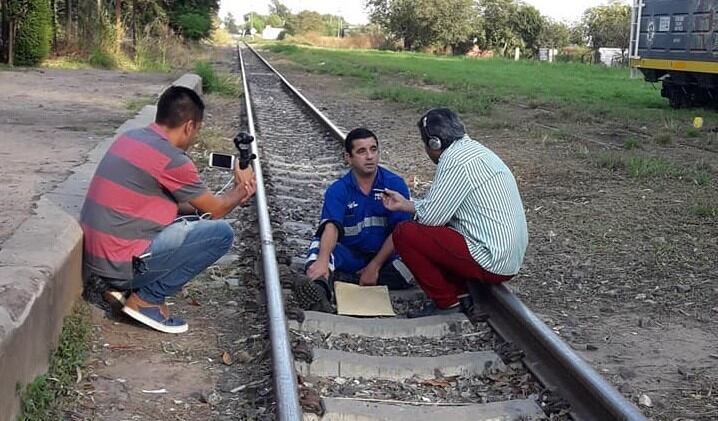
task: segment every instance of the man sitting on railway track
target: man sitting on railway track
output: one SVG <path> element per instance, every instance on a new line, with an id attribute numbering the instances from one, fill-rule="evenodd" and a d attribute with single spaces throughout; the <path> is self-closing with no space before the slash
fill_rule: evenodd
<path id="1" fill-rule="evenodd" d="M 247 202 L 256 190 L 254 175 L 251 168 L 234 171 L 235 186 L 220 196 L 213 195 L 200 180 L 197 169 L 185 152 L 194 143 L 203 119 L 204 105 L 200 97 L 190 89 L 182 87 L 170 87 L 160 96 L 154 125 L 124 133 L 113 143 L 100 163 L 88 189 L 80 220 L 84 233 L 84 262 L 89 291 L 104 290 L 104 297 L 134 319 L 157 330 L 168 333 L 182 333 L 189 327 L 183 320 L 170 316 L 165 299 L 181 290 L 184 285 L 227 252 L 233 241 L 233 230 L 227 222 L 205 219 L 196 215 L 208 214 L 215 219 L 221 218 L 239 205 Z M 193 216 L 177 217 L 180 210 Z"/>
<path id="2" fill-rule="evenodd" d="M 410 214 L 400 211 L 389 211 L 382 204 L 380 191 L 390 188 L 403 198 L 409 199 L 409 189 L 401 177 L 378 165 L 380 156 L 378 139 L 374 133 L 364 128 L 358 128 L 351 131 L 345 138 L 345 157 L 351 169 L 348 173 L 332 184 L 325 193 L 319 228 L 310 246 L 305 267 L 307 278 L 299 281 L 294 295 L 303 309 L 331 312 L 332 275 L 335 271 L 340 280 L 358 283 L 363 286 L 385 285 L 391 289 L 403 289 L 412 285 L 413 276 L 395 253 L 391 233 L 397 224 L 411 218 Z"/>
<path id="3" fill-rule="evenodd" d="M 466 135 L 464 126 L 456 113 L 444 108 L 429 110 L 417 123 L 427 153 L 431 160 L 438 165 L 432 184 L 425 198 L 414 202 L 407 200 L 400 192 L 388 191 L 382 195 L 386 209 L 413 213 L 415 221 L 401 224 L 393 231 L 393 240 L 399 255 L 416 277 L 418 283 L 430 299 L 421 310 L 409 313 L 407 317 L 420 317 L 436 314 L 464 311 L 471 319 L 473 315 L 473 303 L 465 282 L 501 283 L 510 280 L 520 269 L 528 241 L 527 226 L 522 202 L 514 177 L 502 160 L 486 147 Z"/>

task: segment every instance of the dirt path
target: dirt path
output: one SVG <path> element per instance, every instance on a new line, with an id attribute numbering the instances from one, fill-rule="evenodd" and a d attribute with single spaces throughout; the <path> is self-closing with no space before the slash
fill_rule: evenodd
<path id="1" fill-rule="evenodd" d="M 511 285 L 524 301 L 630 399 L 636 402 L 644 395 L 651 399 L 650 407 L 642 406 L 646 414 L 660 420 L 683 418 L 707 420 L 718 418 L 718 327 L 718 264 L 715 256 L 718 249 L 718 219 L 710 210 L 718 207 L 718 153 L 687 146 L 691 139 L 681 139 L 664 146 L 645 141 L 634 154 L 641 157 L 661 157 L 681 168 L 703 167 L 712 180 L 701 186 L 688 176 L 632 178 L 622 169 L 603 168 L 599 163 L 615 154 L 628 154 L 618 148 L 631 133 L 645 132 L 647 139 L 664 129 L 659 122 L 650 127 L 618 127 L 610 122 L 576 123 L 540 110 L 507 104 L 485 117 L 463 116 L 471 135 L 497 152 L 511 166 L 519 182 L 527 214 L 531 239 L 524 269 Z M 415 127 L 421 111 L 397 104 L 368 100 L 350 79 L 301 72 L 276 56 L 273 63 L 335 122 L 347 129 L 365 125 L 380 136 L 383 162 L 414 182 L 414 194 L 423 192 L 435 169 L 423 152 Z M 548 120 L 559 132 L 539 128 Z"/>
<path id="2" fill-rule="evenodd" d="M 154 97 L 172 80 L 170 75 L 114 72 L 94 70 L 71 71 L 47 69 L 25 69 L 16 71 L 0 71 L 0 173 L 0 245 L 27 218 L 35 199 L 68 177 L 72 168 L 84 162 L 86 154 L 101 140 L 108 136 L 142 104 Z"/>

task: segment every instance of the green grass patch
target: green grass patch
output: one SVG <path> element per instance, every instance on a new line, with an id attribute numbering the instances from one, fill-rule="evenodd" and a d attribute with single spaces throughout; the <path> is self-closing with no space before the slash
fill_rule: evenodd
<path id="1" fill-rule="evenodd" d="M 344 50 L 299 46 L 276 42 L 266 47 L 311 71 L 354 77 L 365 80 L 365 84 L 377 84 L 383 96 L 412 104 L 423 104 L 427 96 L 422 93 L 410 94 L 396 86 L 405 85 L 407 90 L 421 91 L 421 84 L 441 87 L 447 93 L 439 99 L 453 103 L 471 102 L 481 97 L 479 110 L 496 101 L 516 101 L 535 107 L 544 106 L 567 111 L 566 119 L 574 119 L 578 116 L 581 120 L 613 118 L 617 120 L 655 124 L 665 117 L 668 122 L 689 120 L 694 111 L 672 110 L 656 88 L 640 80 L 631 79 L 628 70 L 575 63 L 549 63 L 527 60 L 517 62 L 501 58 L 479 60 L 462 57 L 441 57 L 428 54 L 371 50 Z M 447 105 L 433 102 L 432 106 Z M 380 87 L 384 82 L 390 87 Z M 469 92 L 471 99 L 465 98 Z"/>
<path id="2" fill-rule="evenodd" d="M 91 330 L 89 309 L 86 303 L 76 304 L 71 315 L 65 318 L 58 345 L 51 357 L 48 373 L 40 376 L 32 383 L 23 388 L 18 385 L 18 389 L 21 391 L 22 407 L 22 413 L 18 419 L 22 421 L 41 421 L 53 419 L 63 419 L 62 410 L 63 398 L 69 396 L 71 391 L 70 386 L 77 381 L 78 369 L 83 367 Z"/>
<path id="3" fill-rule="evenodd" d="M 496 99 L 487 96 L 477 95 L 472 92 L 467 92 L 463 95 L 457 95 L 451 92 L 432 91 L 409 87 L 401 86 L 394 86 L 392 87 L 377 87 L 370 93 L 370 98 L 390 100 L 396 102 L 409 104 L 422 108 L 427 108 L 432 107 L 438 104 L 452 108 L 459 112 L 473 112 L 480 115 L 485 115 L 490 113 L 492 106 Z"/>
<path id="4" fill-rule="evenodd" d="M 713 205 L 709 204 L 699 204 L 691 207 L 691 213 L 696 216 L 703 218 L 718 218 L 718 206 Z"/>
<path id="5" fill-rule="evenodd" d="M 625 166 L 629 176 L 636 178 L 665 177 L 680 176 L 680 170 L 673 164 L 661 158 L 648 158 L 636 156 L 628 157 L 625 161 Z"/>
<path id="6" fill-rule="evenodd" d="M 155 98 L 151 96 L 136 98 L 125 101 L 125 108 L 134 115 L 141 110 L 145 106 L 154 104 Z"/>
<path id="7" fill-rule="evenodd" d="M 203 91 L 206 93 L 215 93 L 223 96 L 234 97 L 238 96 L 241 92 L 241 89 L 238 78 L 228 73 L 218 73 L 211 64 L 205 61 L 199 61 L 195 63 L 194 72 L 202 78 Z"/>
<path id="8" fill-rule="evenodd" d="M 672 137 L 669 133 L 664 133 L 659 135 L 655 136 L 654 141 L 659 145 L 665 146 L 671 144 L 672 142 Z"/>
<path id="9" fill-rule="evenodd" d="M 629 177 L 641 179 L 662 178 L 674 178 L 688 181 L 700 186 L 705 186 L 711 184 L 712 180 L 711 171 L 707 164 L 700 162 L 696 163 L 693 167 L 682 167 L 664 159 L 652 157 L 646 157 L 635 155 L 628 155 L 617 152 L 605 152 L 597 154 L 593 159 L 599 168 L 604 168 L 613 171 L 625 171 Z"/>
<path id="10" fill-rule="evenodd" d="M 701 136 L 701 134 L 700 130 L 692 127 L 688 129 L 685 134 L 687 138 L 697 138 Z"/>
<path id="11" fill-rule="evenodd" d="M 628 137 L 630 138 L 625 139 L 623 147 L 625 148 L 623 149 L 630 150 L 640 148 L 640 142 L 637 138 L 633 137 Z"/>

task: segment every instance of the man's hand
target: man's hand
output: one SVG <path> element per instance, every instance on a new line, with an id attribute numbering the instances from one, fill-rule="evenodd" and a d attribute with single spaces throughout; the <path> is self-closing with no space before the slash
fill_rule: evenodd
<path id="1" fill-rule="evenodd" d="M 382 201 L 386 209 L 393 211 L 414 213 L 415 211 L 414 204 L 403 196 L 399 192 L 387 189 L 382 193 Z"/>
<path id="2" fill-rule="evenodd" d="M 250 183 L 256 186 L 256 178 L 251 166 L 250 166 L 245 169 L 240 169 L 238 163 L 234 169 L 234 175 L 235 185 L 240 186 L 244 186 L 246 189 L 250 187 Z"/>
<path id="3" fill-rule="evenodd" d="M 359 284 L 361 286 L 375 286 L 378 284 L 379 274 L 380 268 L 370 263 L 365 268 L 360 271 L 360 275 Z"/>
<path id="4" fill-rule="evenodd" d="M 318 259 L 307 268 L 306 274 L 311 281 L 321 279 L 329 280 L 330 273 L 329 268 L 328 262 L 323 259 Z"/>
<path id="5" fill-rule="evenodd" d="M 234 171 L 235 181 L 235 188 L 240 194 L 240 204 L 243 205 L 249 201 L 256 192 L 256 177 L 251 167 L 242 170 L 237 166 Z"/>

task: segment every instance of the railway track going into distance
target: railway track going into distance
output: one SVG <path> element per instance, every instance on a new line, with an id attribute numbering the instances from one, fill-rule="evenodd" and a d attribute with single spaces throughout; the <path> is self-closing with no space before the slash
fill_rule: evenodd
<path id="1" fill-rule="evenodd" d="M 317 223 L 325 188 L 348 170 L 341 159 L 343 131 L 328 119 L 249 45 L 237 48 L 244 87 L 247 128 L 256 138 L 257 209 L 260 228 L 262 271 L 266 291 L 277 420 L 493 420 L 564 419 L 591 420 L 645 420 L 642 414 L 552 331 L 505 286 L 476 287 L 472 292 L 480 309 L 489 315 L 488 322 L 473 325 L 461 314 L 414 319 L 400 316 L 423 299 L 419 289 L 391 293 L 399 318 L 357 318 L 297 310 L 291 294 L 292 285 L 302 268 L 302 260 Z M 293 268 L 288 272 L 278 270 L 278 261 Z"/>

